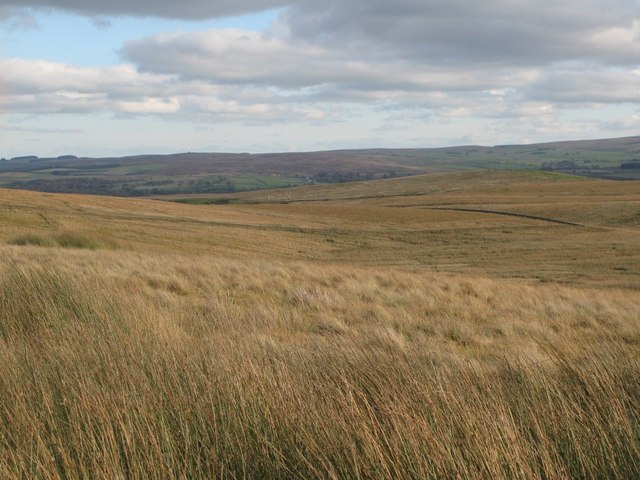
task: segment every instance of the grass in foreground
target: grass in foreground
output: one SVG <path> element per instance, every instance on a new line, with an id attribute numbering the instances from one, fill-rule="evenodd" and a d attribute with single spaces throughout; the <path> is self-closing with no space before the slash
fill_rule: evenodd
<path id="1" fill-rule="evenodd" d="M 640 473 L 640 298 L 632 291 L 555 288 L 510 280 L 491 280 L 403 271 L 256 260 L 241 262 L 205 257 L 158 256 L 120 252 L 2 247 L 0 259 L 0 478 L 637 478 Z"/>

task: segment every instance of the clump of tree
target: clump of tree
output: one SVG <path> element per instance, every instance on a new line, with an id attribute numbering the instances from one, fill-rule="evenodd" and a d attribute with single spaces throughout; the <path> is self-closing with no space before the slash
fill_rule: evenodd
<path id="1" fill-rule="evenodd" d="M 543 170 L 551 170 L 549 171 L 558 170 L 574 170 L 580 168 L 573 160 L 563 160 L 555 162 L 543 162 L 540 168 Z"/>
<path id="2" fill-rule="evenodd" d="M 621 164 L 620 168 L 625 169 L 640 169 L 640 160 L 633 160 L 633 161 Z"/>
<path id="3" fill-rule="evenodd" d="M 375 178 L 375 174 L 372 172 L 355 171 L 337 172 L 333 172 L 321 171 L 311 177 L 313 181 L 320 183 L 342 183 L 356 181 L 369 180 Z"/>

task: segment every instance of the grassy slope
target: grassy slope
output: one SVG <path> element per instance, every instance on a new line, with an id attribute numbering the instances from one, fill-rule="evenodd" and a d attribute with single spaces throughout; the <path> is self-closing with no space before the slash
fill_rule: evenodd
<path id="1" fill-rule="evenodd" d="M 379 149 L 267 154 L 189 153 L 170 155 L 146 155 L 120 158 L 44 159 L 0 162 L 0 186 L 44 191 L 132 196 L 169 194 L 214 193 L 302 185 L 310 178 L 321 183 L 362 179 L 412 175 L 424 173 L 498 169 L 506 170 L 551 168 L 578 172 L 586 175 L 616 178 L 640 178 L 640 169 L 619 169 L 620 165 L 640 158 L 640 136 L 616 139 L 491 147 L 470 146 L 423 149 Z"/>
<path id="2" fill-rule="evenodd" d="M 640 269 L 637 235 L 640 222 L 639 184 L 635 182 L 611 182 L 539 173 L 480 172 L 417 177 L 354 184 L 248 193 L 233 197 L 235 201 L 268 203 L 195 206 L 158 201 L 42 194 L 6 190 L 2 197 L 0 242 L 35 233 L 50 235 L 68 231 L 126 249 L 199 255 L 208 254 L 240 259 L 249 258 L 299 259 L 326 262 L 346 262 L 366 265 L 393 266 L 508 278 L 516 277 L 569 283 L 637 287 Z M 454 210 L 459 208 L 522 214 L 579 224 L 569 225 L 522 217 Z"/>
<path id="3" fill-rule="evenodd" d="M 288 191 L 289 204 L 269 203 L 197 206 L 158 201 L 43 194 L 0 189 L 0 477 L 5 478 L 244 478 L 446 478 L 635 478 L 640 472 L 640 318 L 638 233 L 640 229 L 640 185 L 515 173 L 476 173 Z M 452 210 L 437 210 L 433 207 L 480 209 L 531 214 L 583 224 L 575 226 L 528 218 Z M 275 192 L 242 201 L 271 200 Z M 574 286 L 540 284 L 539 280 L 566 282 Z M 331 200 L 342 187 L 348 200 Z"/>

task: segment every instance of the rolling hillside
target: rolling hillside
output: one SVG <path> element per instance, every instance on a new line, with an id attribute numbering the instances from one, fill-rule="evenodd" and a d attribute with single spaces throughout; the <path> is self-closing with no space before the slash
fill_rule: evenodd
<path id="1" fill-rule="evenodd" d="M 44 193 L 0 188 L 0 478 L 336 478 L 636 478 L 640 472 L 640 249 L 640 183 L 577 178 L 557 173 L 477 171 L 235 194 L 216 199 L 218 204 L 187 204 L 161 200 Z"/>
<path id="2" fill-rule="evenodd" d="M 195 202 L 232 202 L 226 205 L 191 205 L 165 201 L 84 196 L 70 196 L 2 190 L 0 242 L 31 234 L 46 235 L 70 231 L 130 250 L 230 256 L 234 258 L 272 258 L 424 268 L 431 270 L 575 283 L 595 282 L 630 286 L 637 285 L 640 268 L 637 238 L 640 221 L 640 183 L 584 179 L 548 172 L 486 172 L 443 174 L 345 184 L 242 193 L 213 199 L 191 198 Z"/>
<path id="3" fill-rule="evenodd" d="M 55 158 L 24 157 L 0 162 L 0 187 L 5 187 L 53 192 L 133 196 L 173 194 L 220 193 L 301 185 L 311 183 L 336 183 L 438 172 L 465 171 L 483 169 L 540 169 L 615 179 L 640 179 L 640 169 L 636 166 L 640 156 L 640 136 L 617 139 L 490 147 L 467 146 L 433 149 L 379 149 L 267 154 L 190 153 L 170 155 L 150 155 L 116 158 L 77 158 L 70 156 Z"/>

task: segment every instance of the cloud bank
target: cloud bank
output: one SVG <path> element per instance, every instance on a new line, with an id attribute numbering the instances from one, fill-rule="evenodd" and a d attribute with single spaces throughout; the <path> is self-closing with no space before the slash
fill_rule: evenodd
<path id="1" fill-rule="evenodd" d="M 156 17 L 190 20 L 196 20 L 243 14 L 285 6 L 289 3 L 285 0 L 184 0 L 180 1 L 168 0 L 35 0 L 0 0 L 0 15 L 3 9 L 37 8 L 57 10 L 92 16 L 123 16 Z"/>
<path id="2" fill-rule="evenodd" d="M 636 0 L 487 0 L 480 2 L 461 0 L 330 0 L 322 2 L 303 0 L 202 1 L 191 0 L 178 3 L 161 0 L 128 1 L 32 0 L 23 2 L 0 0 L 0 19 L 25 8 L 49 8 L 102 17 L 122 15 L 192 19 L 209 18 L 281 8 L 281 15 L 266 32 L 231 29 L 167 32 L 128 40 L 121 48 L 122 65 L 98 68 L 80 67 L 41 60 L 7 59 L 0 61 L 0 68 L 8 94 L 0 99 L 0 108 L 6 111 L 34 114 L 111 112 L 121 115 L 153 115 L 187 121 L 214 122 L 231 120 L 242 122 L 344 122 L 366 109 L 387 114 L 390 124 L 403 125 L 399 118 L 447 122 L 461 119 L 503 121 L 498 127 L 530 128 L 553 132 L 565 111 L 580 109 L 591 113 L 617 105 L 637 106 L 640 101 L 640 2 Z M 636 113 L 607 123 L 629 129 L 638 126 Z"/>
<path id="3" fill-rule="evenodd" d="M 560 61 L 592 60 L 608 64 L 637 64 L 640 59 L 640 2 L 633 0 L 561 0 L 554 2 L 543 0 L 485 0 L 481 2 L 470 2 L 466 0 L 400 0 L 393 2 L 385 0 L 343 0 L 329 3 L 308 1 L 299 2 L 284 13 L 282 22 L 293 38 L 305 42 L 324 45 L 388 59 L 398 57 L 433 64 L 479 63 L 485 65 L 543 65 Z"/>

